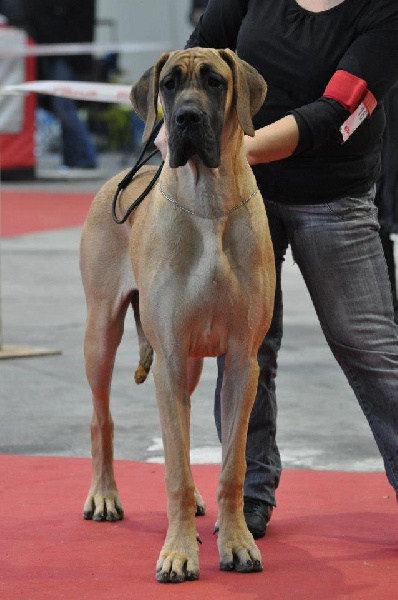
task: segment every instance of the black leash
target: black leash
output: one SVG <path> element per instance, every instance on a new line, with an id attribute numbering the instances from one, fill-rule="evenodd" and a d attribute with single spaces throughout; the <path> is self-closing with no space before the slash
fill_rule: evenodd
<path id="1" fill-rule="evenodd" d="M 115 223 L 120 224 L 124 223 L 135 209 L 145 198 L 154 186 L 160 175 L 164 162 L 162 162 L 149 184 L 135 201 L 130 206 L 123 217 L 119 219 L 116 214 L 116 210 L 117 202 L 121 194 L 131 182 L 141 167 L 147 163 L 159 150 L 157 149 L 153 151 L 145 158 L 144 157 L 150 144 L 151 144 L 156 137 L 164 121 L 160 120 L 154 127 L 149 138 L 144 147 L 136 163 L 118 184 L 116 190 L 112 203 L 112 216 Z"/>

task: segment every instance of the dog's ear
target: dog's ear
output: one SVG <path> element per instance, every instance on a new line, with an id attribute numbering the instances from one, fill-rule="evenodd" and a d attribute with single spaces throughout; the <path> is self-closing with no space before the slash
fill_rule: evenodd
<path id="1" fill-rule="evenodd" d="M 250 136 L 254 136 L 254 129 L 252 121 L 252 117 L 256 114 L 262 105 L 266 96 L 267 86 L 265 81 L 258 71 L 246 62 L 238 57 L 234 52 L 228 49 L 219 50 L 220 57 L 230 66 L 232 72 L 234 89 L 234 100 L 238 121 L 245 134 Z"/>
<path id="2" fill-rule="evenodd" d="M 161 70 L 168 59 L 170 53 L 163 53 L 155 65 L 147 70 L 142 76 L 137 83 L 133 85 L 130 94 L 130 98 L 134 109 L 138 116 L 145 122 L 145 126 L 142 138 L 143 143 L 147 141 L 149 137 L 157 118 L 157 104 L 159 88 L 159 77 Z"/>

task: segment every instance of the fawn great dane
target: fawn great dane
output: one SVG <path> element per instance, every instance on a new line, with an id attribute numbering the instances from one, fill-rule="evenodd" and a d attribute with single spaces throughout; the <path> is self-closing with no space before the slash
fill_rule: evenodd
<path id="1" fill-rule="evenodd" d="M 256 392 L 258 375 L 257 352 L 272 318 L 275 282 L 274 258 L 265 209 L 243 147 L 244 134 L 254 135 L 252 118 L 263 102 L 267 86 L 257 71 L 229 50 L 194 48 L 163 54 L 132 88 L 131 96 L 134 109 L 146 123 L 142 140 L 146 140 L 156 120 L 158 97 L 162 105 L 169 150 L 158 183 L 122 226 L 112 222 L 110 205 L 121 174 L 108 181 L 96 195 L 83 228 L 81 244 L 81 273 L 87 301 L 87 316 L 84 348 L 87 378 L 92 391 L 93 413 L 91 428 L 93 470 L 91 487 L 83 509 L 85 519 L 114 521 L 124 517 L 113 469 L 113 423 L 109 406 L 112 374 L 116 352 L 122 337 L 126 310 L 133 305 L 141 356 L 135 377 L 138 383 L 145 379 L 155 355 L 153 372 L 164 445 L 168 530 L 156 567 L 156 579 L 161 582 L 179 582 L 199 578 L 198 544 L 194 513 L 204 511 L 203 500 L 195 488 L 190 467 L 190 397 L 199 380 L 204 357 L 226 354 L 222 390 L 222 464 L 218 488 L 218 545 L 221 569 L 249 572 L 262 570 L 261 556 L 243 517 L 243 489 L 247 427 Z M 153 177 L 154 167 L 144 167 L 120 196 L 117 209 L 122 215 Z"/>

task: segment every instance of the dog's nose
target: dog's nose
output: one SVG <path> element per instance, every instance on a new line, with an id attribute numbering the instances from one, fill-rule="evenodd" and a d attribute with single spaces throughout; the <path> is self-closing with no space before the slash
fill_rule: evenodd
<path id="1" fill-rule="evenodd" d="M 202 123 L 202 114 L 199 110 L 194 107 L 185 107 L 177 110 L 175 114 L 175 121 L 178 126 L 182 126 L 199 125 Z"/>

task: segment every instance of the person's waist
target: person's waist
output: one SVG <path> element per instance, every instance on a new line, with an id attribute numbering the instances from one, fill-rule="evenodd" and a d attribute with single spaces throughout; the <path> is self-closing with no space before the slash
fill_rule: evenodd
<path id="1" fill-rule="evenodd" d="M 293 157 L 284 160 L 252 167 L 262 196 L 276 202 L 292 204 L 308 204 L 328 202 L 335 199 L 349 195 L 359 195 L 367 191 L 374 185 L 378 178 L 380 170 L 380 164 L 378 160 L 360 158 L 356 162 L 320 161 L 312 161 L 305 157 Z"/>

